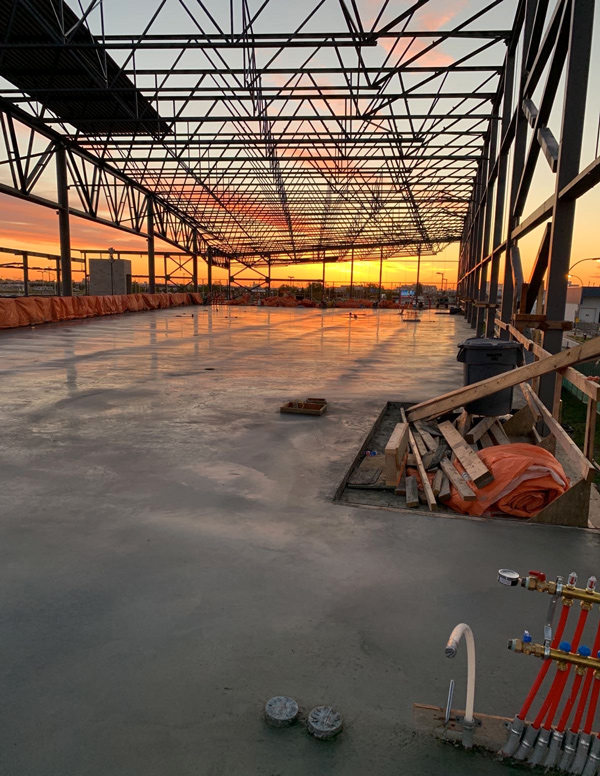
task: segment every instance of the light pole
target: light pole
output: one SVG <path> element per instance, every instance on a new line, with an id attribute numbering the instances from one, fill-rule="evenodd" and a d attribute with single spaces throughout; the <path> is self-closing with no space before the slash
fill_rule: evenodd
<path id="1" fill-rule="evenodd" d="M 579 264 L 588 261 L 594 261 L 598 263 L 600 263 L 600 257 L 590 257 L 592 258 L 588 258 L 582 259 L 576 262 L 570 268 L 569 266 L 568 273 L 573 268 Z"/>
<path id="2" fill-rule="evenodd" d="M 436 272 L 437 275 L 442 275 L 441 288 L 442 294 L 444 291 L 444 281 L 445 273 L 443 272 Z"/>
<path id="3" fill-rule="evenodd" d="M 573 277 L 577 279 L 580 283 L 583 288 L 583 284 L 584 286 L 582 279 L 578 276 L 571 273 L 569 273 L 567 277 L 568 277 L 569 280 Z"/>

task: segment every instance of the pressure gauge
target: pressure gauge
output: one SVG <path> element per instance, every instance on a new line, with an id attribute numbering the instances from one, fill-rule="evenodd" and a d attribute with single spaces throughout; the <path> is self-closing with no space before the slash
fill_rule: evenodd
<path id="1" fill-rule="evenodd" d="M 508 569 L 500 569 L 498 572 L 498 581 L 502 584 L 506 586 L 514 586 L 518 585 L 520 579 L 519 574 L 515 571 Z"/>

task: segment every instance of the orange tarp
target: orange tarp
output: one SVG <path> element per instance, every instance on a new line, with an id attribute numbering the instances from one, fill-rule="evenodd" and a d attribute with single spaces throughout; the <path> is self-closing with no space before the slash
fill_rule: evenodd
<path id="1" fill-rule="evenodd" d="M 201 294 L 181 293 L 170 294 L 160 293 L 158 294 L 138 294 L 102 296 L 56 297 L 38 297 L 0 298 L 0 329 L 34 325 L 49 322 L 55 322 L 103 315 L 147 310 L 202 303 Z"/>
<path id="2" fill-rule="evenodd" d="M 569 480 L 559 462 L 551 453 L 540 447 L 524 443 L 516 443 L 508 445 L 491 446 L 476 453 L 492 473 L 495 479 L 485 487 L 477 488 L 472 481 L 466 481 L 477 496 L 475 501 L 467 502 L 462 499 L 454 487 L 447 505 L 459 513 L 479 516 L 501 513 L 513 516 L 527 518 L 535 515 L 569 488 Z M 465 471 L 457 460 L 454 465 L 461 472 Z"/>

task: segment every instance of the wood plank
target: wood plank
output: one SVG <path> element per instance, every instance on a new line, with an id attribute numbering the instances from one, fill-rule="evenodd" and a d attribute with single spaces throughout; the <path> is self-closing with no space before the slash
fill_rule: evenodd
<path id="1" fill-rule="evenodd" d="M 498 445 L 510 444 L 510 441 L 504 430 L 502 426 L 499 422 L 495 422 L 490 428 L 488 433 L 489 433 Z"/>
<path id="2" fill-rule="evenodd" d="M 363 441 L 357 453 L 354 457 L 350 466 L 335 492 L 334 501 L 339 501 L 347 484 L 348 480 L 353 472 L 361 463 L 365 458 L 364 454 L 365 450 L 369 449 L 370 443 L 374 436 L 389 406 L 389 402 L 386 402 L 382 408 Z"/>
<path id="3" fill-rule="evenodd" d="M 465 434 L 465 438 L 468 443 L 472 443 L 477 442 L 480 438 L 490 427 L 497 420 L 497 416 L 490 416 L 482 419 Z"/>
<path id="4" fill-rule="evenodd" d="M 463 410 L 456 422 L 456 428 L 460 435 L 464 438 L 466 434 L 469 430 L 471 426 L 472 419 L 470 413 L 467 412 L 467 410 Z"/>
<path id="5" fill-rule="evenodd" d="M 478 487 L 482 487 L 493 481 L 493 475 L 477 455 L 470 447 L 450 422 L 446 421 L 439 424 L 440 431 L 448 443 L 469 476 Z"/>
<path id="6" fill-rule="evenodd" d="M 408 476 L 405 483 L 406 487 L 406 506 L 409 508 L 417 508 L 419 504 L 418 488 L 416 476 Z"/>
<path id="7" fill-rule="evenodd" d="M 419 421 L 415 424 L 420 432 L 423 430 L 425 431 L 434 437 L 440 437 L 441 435 L 437 426 L 434 422 L 427 423 L 423 421 Z"/>
<path id="8" fill-rule="evenodd" d="M 423 490 L 424 491 L 428 506 L 431 511 L 436 511 L 438 506 L 434 495 L 424 466 L 415 439 L 413 432 L 409 430 L 409 437 L 412 453 L 414 454 Z"/>
<path id="9" fill-rule="evenodd" d="M 395 488 L 394 493 L 397 495 L 406 495 L 406 473 L 404 472 L 401 476 L 399 481 Z"/>
<path id="10" fill-rule="evenodd" d="M 443 482 L 444 474 L 442 470 L 438 469 L 435 474 L 434 479 L 432 485 L 432 490 L 435 497 L 437 498 L 441 490 Z"/>
<path id="11" fill-rule="evenodd" d="M 600 384 L 588 380 L 586 375 L 569 366 L 559 370 L 563 377 L 569 382 L 591 398 L 598 401 L 600 398 Z M 511 335 L 513 339 L 523 344 L 525 348 L 533 353 L 538 358 L 542 358 L 552 355 L 539 344 L 533 341 L 520 332 L 510 324 L 499 321 L 496 318 L 496 323 L 501 329 L 505 330 Z"/>
<path id="12" fill-rule="evenodd" d="M 426 445 L 417 430 L 412 432 L 416 445 L 421 456 L 422 457 L 426 455 L 428 451 L 428 449 Z"/>
<path id="13" fill-rule="evenodd" d="M 438 443 L 427 429 L 425 425 L 419 421 L 414 424 L 416 429 L 420 435 L 428 449 L 433 452 L 435 452 L 438 446 Z"/>
<path id="14" fill-rule="evenodd" d="M 413 406 L 407 412 L 408 419 L 412 422 L 422 419 L 434 417 L 476 400 L 490 395 L 502 389 L 514 386 L 539 376 L 600 356 L 600 336 L 557 354 L 542 358 L 536 362 L 518 367 L 510 371 L 455 390 L 438 397 Z"/>
<path id="15" fill-rule="evenodd" d="M 468 501 L 472 501 L 476 500 L 476 495 L 465 481 L 462 476 L 448 459 L 443 459 L 440 464 L 442 469 L 452 484 L 458 491 L 463 500 Z"/>
<path id="16" fill-rule="evenodd" d="M 353 473 L 349 479 L 347 485 L 352 488 L 362 488 L 362 487 L 375 485 L 378 481 L 382 473 L 382 467 L 364 466 L 362 463 Z"/>
<path id="17" fill-rule="evenodd" d="M 546 450 L 556 456 L 556 439 L 554 435 L 550 433 L 545 437 L 542 438 L 541 436 L 534 427 L 533 432 L 536 446 L 538 446 Z"/>
<path id="18" fill-rule="evenodd" d="M 582 477 L 582 478 L 591 483 L 595 478 L 595 468 L 582 452 L 556 419 L 552 415 L 541 401 L 533 392 L 529 385 L 524 385 L 523 389 L 529 391 L 542 414 L 544 423 L 556 438 L 558 443 L 569 457 Z"/>
<path id="19" fill-rule="evenodd" d="M 482 448 L 483 449 L 494 446 L 494 442 L 487 431 L 480 436 L 479 442 Z"/>
<path id="20" fill-rule="evenodd" d="M 450 482 L 446 474 L 442 473 L 443 478 L 439 494 L 438 496 L 438 500 L 443 503 L 447 502 L 451 497 L 451 491 Z"/>
<path id="21" fill-rule="evenodd" d="M 504 432 L 510 437 L 530 437 L 534 424 L 534 418 L 531 411 L 527 405 L 520 409 L 508 420 L 504 424 Z"/>
<path id="22" fill-rule="evenodd" d="M 385 478 L 388 485 L 396 485 L 399 479 L 401 468 L 408 446 L 408 432 L 409 428 L 408 424 L 403 422 L 396 425 L 386 445 L 384 453 L 385 461 Z"/>
<path id="23" fill-rule="evenodd" d="M 584 444 L 583 452 L 589 460 L 594 460 L 595 435 L 597 416 L 597 408 L 598 402 L 588 398 L 588 402 L 586 414 L 586 420 Z"/>
<path id="24" fill-rule="evenodd" d="M 448 449 L 447 444 L 443 443 L 438 445 L 436 450 L 434 452 L 428 451 L 427 455 L 422 458 L 425 469 L 429 471 L 438 467 L 440 462 L 445 455 Z"/>
<path id="25" fill-rule="evenodd" d="M 591 483 L 583 479 L 576 483 L 533 517 L 529 518 L 528 522 L 578 527 L 588 527 Z"/>
<path id="26" fill-rule="evenodd" d="M 465 713 L 463 710 L 451 709 L 450 720 L 446 726 L 445 721 L 445 708 L 413 703 L 413 727 L 418 730 L 432 734 L 441 739 L 453 742 L 460 742 L 462 735 L 462 722 Z M 473 735 L 474 745 L 490 750 L 496 754 L 506 743 L 508 726 L 513 722 L 511 718 L 482 714 L 475 711 L 474 716 L 476 723 Z"/>
<path id="27" fill-rule="evenodd" d="M 523 389 L 523 385 L 519 386 L 533 417 L 534 425 L 540 422 L 542 418 L 541 412 L 539 410 L 536 403 L 532 400 L 530 394 Z"/>

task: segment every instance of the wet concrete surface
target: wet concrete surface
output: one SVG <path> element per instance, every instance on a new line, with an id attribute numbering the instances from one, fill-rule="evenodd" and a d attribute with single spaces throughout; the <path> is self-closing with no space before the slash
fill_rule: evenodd
<path id="1" fill-rule="evenodd" d="M 405 324 L 394 311 L 357 312 L 250 308 L 186 308 L 1 332 L 0 563 L 2 737 L 0 772 L 17 776 L 175 774 L 274 776 L 396 774 L 508 774 L 514 771 L 500 763 L 433 742 L 411 730 L 412 702 L 444 704 L 449 678 L 457 679 L 456 705 L 464 700 L 465 655 L 447 661 L 442 650 L 452 627 L 461 620 L 473 626 L 478 650 L 477 711 L 513 715 L 537 671 L 533 659 L 507 652 L 506 639 L 528 629 L 541 639 L 547 600 L 522 590 L 501 588 L 495 580 L 498 567 L 541 568 L 551 575 L 577 570 L 582 577 L 598 572 L 599 537 L 586 531 L 429 517 L 335 504 L 330 499 L 385 400 L 419 401 L 460 385 L 462 368 L 455 360 L 456 344 L 472 333 L 461 318 L 425 314 L 420 324 Z M 345 731 L 332 744 L 312 740 L 301 726 L 273 731 L 261 721 L 262 704 L 275 694 L 292 695 L 306 712 L 318 704 L 335 705 L 344 716 Z M 325 395 L 331 406 L 322 418 L 278 414 L 284 400 Z"/>

